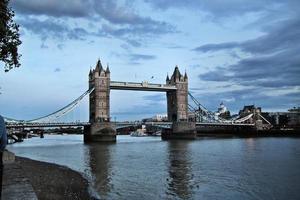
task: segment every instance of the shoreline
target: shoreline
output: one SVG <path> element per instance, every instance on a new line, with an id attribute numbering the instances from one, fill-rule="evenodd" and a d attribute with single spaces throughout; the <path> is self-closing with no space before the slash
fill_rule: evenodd
<path id="1" fill-rule="evenodd" d="M 32 186 L 34 191 L 39 199 L 45 200 L 52 199 L 56 199 L 60 200 L 68 199 L 73 200 L 78 199 L 95 200 L 96 198 L 92 196 L 89 192 L 89 184 L 88 180 L 83 177 L 80 173 L 69 168 L 68 167 L 46 162 L 38 161 L 27 158 L 16 156 L 14 164 L 19 165 L 22 169 L 24 174 L 28 179 Z"/>

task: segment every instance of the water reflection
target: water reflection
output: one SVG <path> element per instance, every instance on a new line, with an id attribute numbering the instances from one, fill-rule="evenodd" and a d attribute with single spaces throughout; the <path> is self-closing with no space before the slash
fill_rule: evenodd
<path id="1" fill-rule="evenodd" d="M 222 139 L 187 141 L 162 141 L 158 138 L 143 137 L 139 138 L 127 136 L 119 136 L 117 144 L 95 144 L 87 145 L 83 144 L 82 136 L 56 136 L 46 135 L 44 139 L 34 138 L 8 147 L 17 155 L 33 159 L 65 165 L 82 173 L 92 184 L 92 189 L 98 193 L 101 199 L 209 199 L 247 199 L 300 199 L 299 187 L 300 173 L 300 139 L 291 138 Z"/>
<path id="2" fill-rule="evenodd" d="M 189 142 L 187 141 L 170 141 L 168 147 L 168 156 L 169 166 L 168 168 L 169 178 L 167 179 L 168 183 L 167 195 L 178 197 L 182 199 L 190 199 L 192 195 L 193 180 L 191 157 L 189 150 Z"/>
<path id="3" fill-rule="evenodd" d="M 100 196 L 101 198 L 105 198 L 108 196 L 112 189 L 112 170 L 110 154 L 110 146 L 114 144 L 109 145 L 109 144 L 104 145 L 100 144 L 92 144 L 90 145 L 89 146 L 89 160 L 92 178 L 92 183 L 93 187 Z"/>

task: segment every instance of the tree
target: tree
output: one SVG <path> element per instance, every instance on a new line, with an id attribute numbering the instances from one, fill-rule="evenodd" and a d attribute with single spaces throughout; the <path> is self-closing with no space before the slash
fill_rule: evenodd
<path id="1" fill-rule="evenodd" d="M 5 72 L 6 72 L 15 67 L 19 67 L 20 65 L 19 60 L 21 55 L 18 52 L 18 47 L 21 43 L 20 39 L 19 38 L 19 25 L 16 24 L 13 20 L 14 15 L 14 11 L 9 7 L 9 0 L 0 0 L 0 60 L 5 63 L 5 68 L 4 66 Z"/>

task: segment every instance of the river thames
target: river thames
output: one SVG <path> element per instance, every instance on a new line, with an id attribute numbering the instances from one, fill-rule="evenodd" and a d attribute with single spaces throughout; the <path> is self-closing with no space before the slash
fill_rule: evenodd
<path id="1" fill-rule="evenodd" d="M 300 199 L 300 138 L 252 138 L 242 139 L 238 138 L 222 139 L 200 139 L 193 141 L 163 141 L 158 137 L 140 137 L 118 136 L 116 144 L 83 144 L 83 135 L 45 135 L 45 139 L 35 138 L 26 140 L 22 143 L 11 145 L 7 148 L 17 155 L 37 160 L 63 165 L 79 172 L 89 181 L 91 194 L 100 199 Z"/>

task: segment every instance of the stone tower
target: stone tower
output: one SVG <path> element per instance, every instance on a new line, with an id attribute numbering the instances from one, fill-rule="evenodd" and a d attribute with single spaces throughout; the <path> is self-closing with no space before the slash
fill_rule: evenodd
<path id="1" fill-rule="evenodd" d="M 89 88 L 95 88 L 90 94 L 89 99 L 89 108 L 90 114 L 89 118 L 90 126 L 85 128 L 85 133 L 84 138 L 85 142 L 116 141 L 116 132 L 112 126 L 110 122 L 110 71 L 108 65 L 105 71 L 99 59 L 94 70 L 91 69 L 89 75 Z"/>
<path id="2" fill-rule="evenodd" d="M 187 121 L 188 119 L 188 78 L 186 72 L 184 76 L 179 72 L 178 66 L 176 66 L 172 76 L 171 77 L 170 79 L 168 75 L 165 83 L 171 85 L 175 85 L 177 89 L 176 91 L 168 91 L 167 94 L 167 104 L 168 120 L 173 122 L 180 121 Z"/>
<path id="3" fill-rule="evenodd" d="M 167 85 L 172 85 L 176 86 L 176 91 L 167 91 L 167 103 L 168 121 L 172 121 L 172 125 L 171 129 L 163 129 L 161 136 L 163 140 L 174 139 L 196 139 L 196 131 L 195 122 L 188 121 L 188 78 L 186 72 L 183 76 L 180 72 L 177 66 L 176 67 L 170 79 L 167 75 L 166 82 Z"/>
<path id="4" fill-rule="evenodd" d="M 108 66 L 106 70 L 104 70 L 100 61 L 99 59 L 94 70 L 90 70 L 89 79 L 89 88 L 95 87 L 94 91 L 90 94 L 90 99 L 89 103 L 90 107 L 90 120 L 89 118 L 90 123 L 99 122 L 109 122 L 110 120 L 110 103 L 109 98 L 110 100 L 110 73 L 109 68 Z"/>

